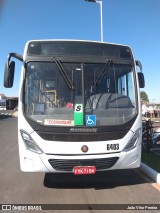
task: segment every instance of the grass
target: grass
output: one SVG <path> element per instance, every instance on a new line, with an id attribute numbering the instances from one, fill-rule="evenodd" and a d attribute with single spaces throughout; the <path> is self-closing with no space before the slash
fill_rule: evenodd
<path id="1" fill-rule="evenodd" d="M 146 151 L 142 151 L 142 156 L 141 160 L 143 164 L 144 163 L 159 173 L 160 173 L 160 155 L 155 154 L 151 152 L 147 153 Z"/>
<path id="2" fill-rule="evenodd" d="M 144 163 L 159 173 L 160 173 L 160 155 L 155 154 L 151 152 L 147 153 L 147 152 L 143 150 L 142 152 L 142 156 L 141 159 L 142 163 Z M 155 122 L 156 121 L 160 121 L 160 118 L 151 118 L 151 121 Z M 146 118 L 141 119 L 144 120 L 146 120 Z"/>

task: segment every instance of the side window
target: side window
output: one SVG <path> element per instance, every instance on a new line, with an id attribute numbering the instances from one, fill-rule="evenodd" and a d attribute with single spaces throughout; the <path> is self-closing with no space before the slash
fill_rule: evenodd
<path id="1" fill-rule="evenodd" d="M 130 71 L 127 75 L 127 81 L 128 83 L 127 88 L 128 92 L 127 96 L 131 98 L 130 99 L 133 105 L 135 105 L 135 93 L 134 88 L 133 73 L 131 72 Z"/>
<path id="2" fill-rule="evenodd" d="M 124 75 L 118 78 L 118 94 L 123 95 L 127 95 L 126 84 L 126 75 Z"/>
<path id="3" fill-rule="evenodd" d="M 135 97 L 133 81 L 133 73 L 131 72 L 129 72 L 124 75 L 119 77 L 118 80 L 118 94 L 128 96 L 130 99 L 133 105 L 135 104 Z"/>

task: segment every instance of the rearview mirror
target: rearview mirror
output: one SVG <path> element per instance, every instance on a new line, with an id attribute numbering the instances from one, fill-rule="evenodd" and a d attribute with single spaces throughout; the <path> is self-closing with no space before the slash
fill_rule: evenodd
<path id="1" fill-rule="evenodd" d="M 145 81 L 144 76 L 142 72 L 138 72 L 138 73 L 139 87 L 142 88 L 146 87 L 145 86 Z"/>
<path id="2" fill-rule="evenodd" d="M 15 67 L 15 63 L 14 61 L 10 61 L 11 59 L 11 57 L 13 57 L 23 62 L 23 57 L 20 55 L 16 53 L 9 53 L 8 56 L 7 61 L 5 66 L 4 77 L 4 87 L 9 88 L 11 88 L 13 86 L 14 76 Z"/>
<path id="3" fill-rule="evenodd" d="M 13 61 L 7 61 L 5 66 L 4 77 L 4 87 L 9 88 L 11 88 L 13 86 L 14 76 L 15 66 L 15 62 Z"/>

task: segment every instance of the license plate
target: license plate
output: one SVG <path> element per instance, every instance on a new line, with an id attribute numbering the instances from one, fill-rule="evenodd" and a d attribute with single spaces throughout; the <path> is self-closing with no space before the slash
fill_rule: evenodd
<path id="1" fill-rule="evenodd" d="M 73 168 L 73 171 L 75 175 L 92 174 L 95 174 L 96 170 L 96 167 L 94 166 L 77 166 Z"/>

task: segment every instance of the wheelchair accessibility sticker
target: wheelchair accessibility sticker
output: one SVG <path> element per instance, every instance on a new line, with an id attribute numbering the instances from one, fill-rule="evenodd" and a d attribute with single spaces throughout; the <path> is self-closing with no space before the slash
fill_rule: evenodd
<path id="1" fill-rule="evenodd" d="M 96 116 L 94 115 L 86 115 L 86 126 L 96 126 Z"/>

